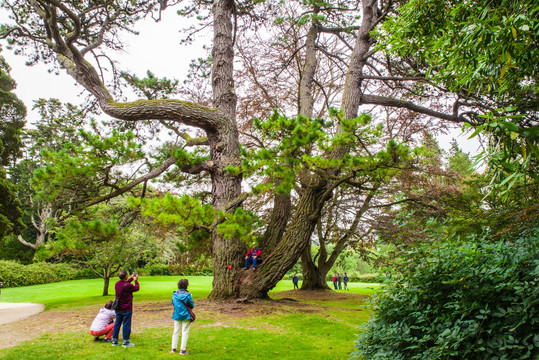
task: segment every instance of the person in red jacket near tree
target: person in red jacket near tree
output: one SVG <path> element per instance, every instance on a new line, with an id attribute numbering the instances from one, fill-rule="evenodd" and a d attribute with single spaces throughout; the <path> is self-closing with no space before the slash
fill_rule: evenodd
<path id="1" fill-rule="evenodd" d="M 252 263 L 253 270 L 255 270 L 256 269 L 257 261 L 260 257 L 261 253 L 261 251 L 258 247 L 254 247 L 250 249 L 246 255 L 245 260 L 245 269 L 247 270 Z"/>

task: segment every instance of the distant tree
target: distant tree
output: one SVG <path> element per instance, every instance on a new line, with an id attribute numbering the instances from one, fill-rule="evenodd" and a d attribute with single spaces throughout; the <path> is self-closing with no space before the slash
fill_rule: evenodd
<path id="1" fill-rule="evenodd" d="M 13 183 L 9 180 L 7 172 L 8 168 L 12 165 L 21 154 L 21 141 L 20 137 L 21 131 L 25 124 L 26 108 L 22 102 L 11 92 L 16 88 L 16 83 L 10 76 L 10 67 L 5 61 L 3 57 L 0 57 L 0 168 L 0 240 L 9 235 L 18 235 L 25 227 L 22 221 L 22 215 L 21 204 L 17 196 L 16 189 Z"/>
<path id="2" fill-rule="evenodd" d="M 452 170 L 465 177 L 474 174 L 474 168 L 473 163 L 470 158 L 469 154 L 463 152 L 459 147 L 455 139 L 453 139 L 451 143 L 451 147 L 449 151 L 448 163 L 447 165 L 450 170 Z"/>
<path id="3" fill-rule="evenodd" d="M 23 220 L 27 226 L 26 230 L 16 237 L 21 244 L 35 251 L 47 241 L 49 234 L 46 222 L 56 219 L 58 211 L 67 210 L 69 206 L 65 206 L 65 199 L 60 197 L 53 197 L 45 199 L 39 197 L 31 183 L 35 170 L 47 165 L 46 153 L 60 151 L 66 146 L 78 146 L 84 140 L 78 132 L 86 122 L 86 115 L 82 110 L 71 104 L 64 104 L 56 99 L 40 99 L 34 103 L 34 109 L 39 115 L 39 121 L 34 122 L 34 128 L 24 129 L 21 134 L 22 142 L 24 146 L 22 154 L 18 160 L 10 168 L 10 180 L 16 185 L 18 197 L 22 202 L 24 213 Z"/>
<path id="4" fill-rule="evenodd" d="M 52 257 L 60 258 L 67 257 L 71 262 L 90 269 L 98 276 L 104 279 L 103 296 L 107 296 L 111 277 L 115 276 L 120 269 L 126 267 L 132 269 L 136 267 L 136 263 L 151 251 L 154 246 L 150 235 L 137 226 L 124 227 L 114 218 L 118 218 L 118 210 L 105 206 L 101 206 L 93 209 L 93 212 L 69 218 L 62 226 L 56 229 L 55 239 L 49 241 L 46 247 L 41 248 L 37 255 L 38 258 L 45 259 Z"/>

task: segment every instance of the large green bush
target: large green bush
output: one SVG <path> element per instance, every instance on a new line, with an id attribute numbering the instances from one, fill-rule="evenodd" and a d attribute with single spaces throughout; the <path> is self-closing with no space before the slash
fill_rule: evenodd
<path id="1" fill-rule="evenodd" d="M 0 282 L 3 282 L 5 287 L 13 287 L 33 285 L 64 281 L 74 279 L 76 274 L 77 270 L 68 264 L 61 263 L 57 264 L 41 262 L 28 265 L 23 265 L 14 261 L 0 260 Z"/>
<path id="2" fill-rule="evenodd" d="M 487 243 L 484 239 L 458 244 L 447 243 L 426 252 L 426 248 L 418 249 L 409 257 L 402 274 L 387 281 L 381 293 L 373 298 L 374 312 L 370 320 L 358 337 L 353 358 L 370 360 L 381 359 L 403 360 L 424 359 L 539 359 L 539 231 L 533 235 L 510 242 Z"/>
<path id="3" fill-rule="evenodd" d="M 213 275 L 213 271 L 211 268 L 203 266 L 187 266 L 183 267 L 177 264 L 157 264 L 147 264 L 141 269 L 139 269 L 139 273 L 145 276 L 208 276 Z"/>

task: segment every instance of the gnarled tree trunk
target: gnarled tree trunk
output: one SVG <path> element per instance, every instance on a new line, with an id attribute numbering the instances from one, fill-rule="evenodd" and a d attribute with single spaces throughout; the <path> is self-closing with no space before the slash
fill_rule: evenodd
<path id="1" fill-rule="evenodd" d="M 330 288 L 327 284 L 326 278 L 327 272 L 330 270 L 323 267 L 317 266 L 312 257 L 311 251 L 311 247 L 309 245 L 301 255 L 301 262 L 303 279 L 302 283 L 301 290 L 330 290 Z M 319 253 L 319 257 L 321 256 Z M 323 263 L 325 264 L 325 260 Z"/>
<path id="2" fill-rule="evenodd" d="M 320 249 L 317 258 L 317 263 L 312 258 L 310 248 L 306 249 L 301 258 L 302 262 L 303 279 L 302 288 L 307 290 L 320 289 L 329 289 L 326 278 L 328 273 L 331 269 L 342 252 L 346 247 L 350 239 L 357 230 L 359 223 L 363 216 L 369 209 L 370 204 L 380 184 L 376 184 L 366 197 L 363 202 L 362 206 L 357 210 L 353 221 L 348 229 L 339 239 L 336 243 L 329 257 L 328 256 L 326 244 L 321 228 L 319 229 L 318 234 L 320 245 Z M 364 238 L 370 231 L 360 236 Z M 319 226 L 321 227 L 320 221 Z"/>
<path id="3" fill-rule="evenodd" d="M 289 223 L 282 239 L 274 250 L 269 256 L 264 258 L 264 264 L 255 271 L 251 270 L 242 271 L 237 281 L 238 291 L 238 295 L 243 298 L 266 298 L 267 294 L 297 261 L 304 250 L 310 243 L 310 237 L 315 227 L 317 220 L 316 214 L 323 202 L 327 200 L 326 182 L 321 182 L 307 188 L 304 192 L 296 208 L 294 215 Z"/>
<path id="4" fill-rule="evenodd" d="M 281 241 L 255 274 L 247 272 L 241 272 L 237 282 L 239 296 L 247 298 L 260 298 L 267 297 L 267 294 L 297 261 L 306 248 L 310 244 L 311 236 L 318 220 L 321 216 L 321 210 L 325 203 L 332 195 L 329 178 L 338 174 L 339 169 L 329 169 L 327 177 L 321 178 L 313 175 L 305 187 L 292 218 Z M 367 62 L 369 50 L 373 42 L 369 34 L 377 22 L 377 0 L 363 0 L 363 16 L 362 23 L 351 58 L 346 80 L 342 106 L 345 118 L 356 118 L 361 101 L 362 91 L 361 87 L 363 69 Z M 317 34 L 316 24 L 314 24 L 307 38 L 306 50 L 311 51 L 306 56 L 305 69 L 303 75 L 308 77 L 315 74 L 311 71 L 316 65 L 316 56 L 311 57 L 315 50 L 314 44 Z M 300 102 L 304 102 L 299 109 L 312 112 L 309 102 L 312 98 L 310 94 L 310 87 L 314 79 L 302 78 L 300 90 Z M 335 158 L 341 158 L 347 152 L 347 148 L 341 147 L 331 155 Z"/>

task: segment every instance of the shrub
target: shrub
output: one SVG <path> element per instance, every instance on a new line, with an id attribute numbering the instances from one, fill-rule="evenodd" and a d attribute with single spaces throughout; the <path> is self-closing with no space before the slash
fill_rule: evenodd
<path id="1" fill-rule="evenodd" d="M 179 271 L 178 275 L 187 276 L 191 276 L 189 275 L 196 276 L 208 276 L 213 275 L 213 271 L 211 268 L 205 267 L 184 267 L 186 268 L 179 269 Z"/>
<path id="2" fill-rule="evenodd" d="M 99 275 L 94 272 L 91 268 L 87 267 L 77 268 L 76 273 L 74 279 L 92 279 L 101 278 Z"/>
<path id="3" fill-rule="evenodd" d="M 148 264 L 142 269 L 142 273 L 146 276 L 166 276 L 175 275 L 173 270 L 172 272 L 169 266 L 170 265 L 162 264 Z"/>
<path id="4" fill-rule="evenodd" d="M 208 267 L 192 266 L 181 267 L 180 265 L 176 264 L 147 264 L 141 269 L 140 273 L 146 276 L 208 276 L 213 274 L 212 269 Z"/>
<path id="5" fill-rule="evenodd" d="M 363 274 L 365 275 L 351 276 L 350 278 L 350 282 L 367 283 L 380 283 L 384 282 L 385 278 L 385 274 Z"/>
<path id="6" fill-rule="evenodd" d="M 539 354 L 539 231 L 532 236 L 519 239 L 511 243 L 502 241 L 495 244 L 467 242 L 458 246 L 454 244 L 444 244 L 435 249 L 435 254 L 430 254 L 423 249 L 417 250 L 409 257 L 402 274 L 386 282 L 381 293 L 373 297 L 374 311 L 370 320 L 358 337 L 356 344 L 357 351 L 352 355 L 357 359 L 407 359 L 536 359 Z"/>
<path id="7" fill-rule="evenodd" d="M 3 282 L 5 287 L 13 287 L 33 285 L 70 280 L 75 279 L 76 270 L 68 264 L 61 263 L 57 264 L 41 262 L 28 265 L 23 265 L 13 261 L 6 261 L 2 260 L 0 263 L 0 281 Z"/>

